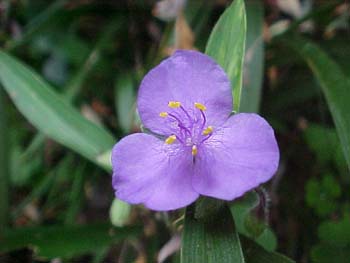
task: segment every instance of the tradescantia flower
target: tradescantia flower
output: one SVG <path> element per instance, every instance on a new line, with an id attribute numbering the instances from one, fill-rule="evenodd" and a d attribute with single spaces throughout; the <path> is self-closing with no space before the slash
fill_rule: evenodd
<path id="1" fill-rule="evenodd" d="M 138 110 L 143 125 L 158 136 L 142 133 L 138 133 L 127 136 L 115 145 L 112 152 L 113 184 L 117 198 L 132 204 L 143 204 L 152 210 L 171 210 L 183 207 L 193 202 L 201 195 L 231 201 L 270 179 L 276 171 L 279 160 L 279 151 L 273 129 L 263 118 L 255 114 L 242 113 L 231 116 L 232 102 L 230 83 L 223 69 L 209 57 L 196 51 L 177 51 L 174 55 L 164 61 L 145 76 L 140 87 L 138 97 Z"/>

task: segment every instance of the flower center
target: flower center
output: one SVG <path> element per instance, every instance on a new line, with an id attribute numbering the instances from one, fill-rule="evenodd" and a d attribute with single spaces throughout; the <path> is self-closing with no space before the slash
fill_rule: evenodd
<path id="1" fill-rule="evenodd" d="M 190 148 L 193 156 L 197 155 L 198 151 L 198 147 L 204 142 L 211 137 L 214 129 L 213 126 L 207 126 L 207 119 L 205 113 L 206 109 L 207 109 L 205 105 L 201 103 L 195 102 L 194 107 L 186 108 L 182 106 L 181 102 L 177 101 L 171 101 L 168 103 L 169 111 L 165 112 L 160 112 L 159 116 L 167 119 L 165 125 L 169 125 L 170 129 L 172 133 L 169 135 L 165 141 L 166 144 L 172 144 L 176 142 L 180 143 L 184 146 Z"/>

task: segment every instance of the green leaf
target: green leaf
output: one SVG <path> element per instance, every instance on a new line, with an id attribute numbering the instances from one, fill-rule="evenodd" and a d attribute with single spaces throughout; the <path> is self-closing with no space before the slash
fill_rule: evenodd
<path id="1" fill-rule="evenodd" d="M 223 205 L 220 209 L 216 210 L 211 215 L 195 218 L 194 206 L 187 208 L 186 212 L 184 232 L 182 239 L 181 262 L 186 263 L 212 263 L 216 262 L 235 263 L 245 263 L 238 235 L 230 212 L 227 206 Z"/>
<path id="2" fill-rule="evenodd" d="M 304 137 L 307 143 L 310 148 L 316 155 L 318 162 L 325 165 L 329 163 L 329 162 L 333 162 L 338 168 L 339 172 L 347 171 L 347 164 L 345 159 L 342 153 L 342 147 L 335 129 L 333 128 L 327 128 L 327 127 L 312 123 L 309 123 L 307 127 L 304 132 Z"/>
<path id="3" fill-rule="evenodd" d="M 246 16 L 244 2 L 243 0 L 235 0 L 224 12 L 216 24 L 210 36 L 207 44 L 205 53 L 213 58 L 221 65 L 228 75 L 232 85 L 234 102 L 233 110 L 238 112 L 240 109 L 240 104 L 242 85 L 243 66 L 246 34 Z"/>
<path id="4" fill-rule="evenodd" d="M 39 130 L 49 137 L 75 151 L 108 170 L 110 168 L 98 162 L 97 157 L 112 148 L 115 141 L 109 132 L 87 120 L 58 94 L 42 79 L 37 74 L 14 58 L 0 51 L 0 80 L 6 90 L 21 113 Z"/>
<path id="5" fill-rule="evenodd" d="M 260 103 L 263 77 L 264 63 L 264 47 L 263 34 L 264 12 L 263 3 L 259 0 L 246 0 L 247 20 L 247 31 L 245 53 L 243 85 L 241 97 L 240 110 L 242 112 L 258 112 Z"/>
<path id="6" fill-rule="evenodd" d="M 329 216 L 332 213 L 338 209 L 337 197 L 338 199 L 341 194 L 341 187 L 332 174 L 327 174 L 326 172 L 323 176 L 321 181 L 314 178 L 309 179 L 306 185 L 306 203 L 315 210 L 319 217 Z"/>
<path id="7" fill-rule="evenodd" d="M 115 86 L 115 96 L 116 108 L 118 119 L 119 124 L 124 133 L 128 133 L 131 131 L 135 113 L 135 103 L 136 101 L 134 89 L 134 81 L 132 75 L 127 73 L 123 73 L 125 74 L 120 74 L 116 81 Z"/>
<path id="8" fill-rule="evenodd" d="M 331 59 L 325 52 L 312 42 L 299 37 L 293 36 L 295 37 L 285 37 L 282 39 L 282 43 L 291 48 L 303 58 L 307 62 L 320 84 L 331 112 L 341 143 L 343 150 L 349 168 L 350 170 L 350 103 L 349 105 L 350 97 L 350 81 L 344 74 L 338 64 Z"/>
<path id="9" fill-rule="evenodd" d="M 126 238 L 135 237 L 142 231 L 137 227 L 112 228 L 109 224 L 100 224 L 96 224 L 73 226 L 61 226 L 39 227 L 30 227 L 7 230 L 4 235 L 0 240 L 0 252 L 7 252 L 25 247 L 33 248 L 36 254 L 40 257 L 49 258 L 62 257 L 67 258 L 75 255 L 79 255 L 88 252 L 95 251 L 113 243 L 120 241 Z"/>
<path id="10" fill-rule="evenodd" d="M 240 236 L 242 243 L 244 254 L 246 261 L 246 263 L 294 263 L 294 261 L 290 259 L 285 256 L 275 252 L 271 252 L 266 250 L 257 244 L 253 241 L 243 236 Z"/>
<path id="11" fill-rule="evenodd" d="M 346 263 L 349 261 L 350 253 L 350 220 L 349 216 L 345 216 L 337 222 L 335 221 L 327 221 L 322 223 L 319 227 L 318 231 L 318 235 L 320 239 L 320 243 L 313 247 L 311 251 L 311 255 L 313 262 L 322 263 L 333 262 L 335 258 L 337 263 Z"/>
<path id="12" fill-rule="evenodd" d="M 337 222 L 335 221 L 331 221 L 323 222 L 320 226 L 318 230 L 318 234 L 320 239 L 330 244 L 335 245 L 341 246 L 350 245 L 350 217 L 345 215 L 342 219 Z"/>
<path id="13" fill-rule="evenodd" d="M 245 223 L 248 216 L 249 217 L 250 216 L 250 212 L 256 208 L 259 204 L 260 202 L 259 197 L 257 193 L 253 191 L 246 193 L 242 198 L 241 198 L 237 200 L 234 200 L 230 206 L 230 209 L 235 221 L 237 228 L 239 232 L 248 236 L 254 233 L 250 233 L 249 228 L 248 230 Z"/>
<path id="14" fill-rule="evenodd" d="M 347 263 L 349 262 L 350 254 L 350 246 L 345 247 L 339 246 L 331 246 L 327 244 L 322 243 L 317 245 L 312 248 L 311 253 L 312 262 L 319 263 L 327 263 L 332 262 L 343 263 Z"/>
<path id="15" fill-rule="evenodd" d="M 268 251 L 272 251 L 276 249 L 277 243 L 275 235 L 271 229 L 267 225 L 263 220 L 259 219 L 254 211 L 257 209 L 260 203 L 260 196 L 254 191 L 246 193 L 242 198 L 233 201 L 230 205 L 230 209 L 235 221 L 238 232 L 250 238 L 256 242 Z"/>

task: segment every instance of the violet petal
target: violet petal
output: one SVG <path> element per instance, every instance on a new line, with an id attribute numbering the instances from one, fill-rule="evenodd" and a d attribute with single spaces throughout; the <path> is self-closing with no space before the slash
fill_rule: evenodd
<path id="1" fill-rule="evenodd" d="M 116 197 L 126 202 L 134 204 L 144 203 L 146 207 L 155 210 L 171 210 L 186 206 L 194 201 L 198 197 L 198 193 L 193 190 L 191 182 L 193 172 L 192 159 L 189 154 L 184 154 L 178 144 L 170 145 L 166 145 L 164 142 L 153 136 L 145 134 L 138 133 L 127 136 L 116 144 L 112 152 L 113 178 L 113 186 L 116 192 Z"/>
<path id="2" fill-rule="evenodd" d="M 213 59 L 206 55 L 196 51 L 191 51 L 179 50 L 172 56 L 165 60 L 159 65 L 150 71 L 144 78 L 139 89 L 138 100 L 138 110 L 143 124 L 149 129 L 156 133 L 165 135 L 173 133 L 171 128 L 164 118 L 159 117 L 159 112 L 167 112 L 169 109 L 167 105 L 169 101 L 179 101 L 186 110 L 195 110 L 194 105 L 195 102 L 202 103 L 207 107 L 206 114 L 209 125 L 218 126 L 222 124 L 228 117 L 232 109 L 232 96 L 230 84 L 226 74 L 223 70 Z"/>
<path id="3" fill-rule="evenodd" d="M 226 200 L 231 200 L 240 196 L 268 180 L 273 176 L 277 169 L 279 161 L 279 151 L 273 130 L 269 124 L 261 117 L 255 114 L 240 113 L 230 117 L 224 125 L 212 135 L 212 137 L 200 148 L 196 157 L 195 170 L 194 176 L 192 182 L 194 189 L 201 194 L 204 195 Z"/>

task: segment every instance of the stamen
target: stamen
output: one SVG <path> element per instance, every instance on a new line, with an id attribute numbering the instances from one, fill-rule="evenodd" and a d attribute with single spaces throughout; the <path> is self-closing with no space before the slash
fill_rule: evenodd
<path id="1" fill-rule="evenodd" d="M 194 106 L 198 109 L 202 111 L 205 111 L 206 110 L 206 106 L 200 103 L 196 103 L 198 102 L 194 103 Z"/>
<path id="2" fill-rule="evenodd" d="M 168 137 L 165 141 L 165 143 L 170 145 L 170 144 L 174 143 L 177 138 L 175 135 L 172 135 Z"/>
<path id="3" fill-rule="evenodd" d="M 206 118 L 205 114 L 203 110 L 200 110 L 201 116 L 202 114 L 203 121 L 201 126 L 201 130 L 203 130 L 206 124 Z"/>
<path id="4" fill-rule="evenodd" d="M 194 145 L 192 147 L 192 155 L 195 156 L 197 155 L 198 151 L 197 147 L 198 146 Z"/>
<path id="5" fill-rule="evenodd" d="M 181 103 L 177 101 L 169 101 L 168 106 L 168 107 L 173 108 L 179 108 L 181 105 Z"/>
<path id="6" fill-rule="evenodd" d="M 208 135 L 212 133 L 213 131 L 213 126 L 209 126 L 204 130 L 203 130 L 202 134 L 204 135 Z"/>
<path id="7" fill-rule="evenodd" d="M 202 143 L 208 140 L 212 135 L 212 133 L 206 136 L 206 137 L 202 139 L 200 143 Z"/>
<path id="8" fill-rule="evenodd" d="M 187 112 L 183 106 L 180 106 L 181 110 L 185 113 L 188 119 L 192 126 L 192 119 L 188 112 Z"/>
<path id="9" fill-rule="evenodd" d="M 185 127 L 185 126 L 180 119 L 176 116 L 170 113 L 168 115 L 176 120 L 178 124 L 178 128 L 179 127 L 184 130 L 190 135 L 191 135 L 191 133 L 189 129 Z"/>
<path id="10" fill-rule="evenodd" d="M 160 117 L 164 118 L 168 116 L 168 113 L 166 112 L 160 112 L 159 115 Z"/>

